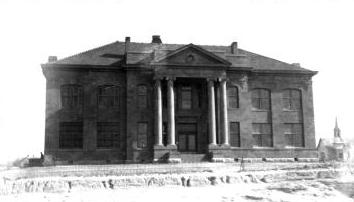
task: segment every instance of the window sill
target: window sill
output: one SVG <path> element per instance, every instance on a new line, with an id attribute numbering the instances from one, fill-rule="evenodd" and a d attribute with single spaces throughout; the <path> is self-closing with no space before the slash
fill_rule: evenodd
<path id="1" fill-rule="evenodd" d="M 120 148 L 116 148 L 112 147 L 113 148 L 96 148 L 96 151 L 109 151 L 118 149 Z"/>
<path id="2" fill-rule="evenodd" d="M 272 110 L 270 110 L 256 109 L 252 109 L 252 112 L 268 112 Z"/>
<path id="3" fill-rule="evenodd" d="M 287 109 L 283 109 L 283 112 L 299 112 L 301 110 L 295 110 Z"/>
<path id="4" fill-rule="evenodd" d="M 263 149 L 270 150 L 275 149 L 273 147 L 259 146 L 254 146 L 251 148 L 256 149 L 261 149 L 259 150 Z"/>
<path id="5" fill-rule="evenodd" d="M 134 151 L 143 151 L 149 149 L 146 147 L 142 148 L 138 147 L 134 149 L 136 150 Z"/>
<path id="6" fill-rule="evenodd" d="M 120 107 L 106 107 L 100 106 L 99 105 L 98 110 L 116 110 L 114 111 L 120 110 Z"/>
<path id="7" fill-rule="evenodd" d="M 286 146 L 283 148 L 288 149 L 302 149 L 305 147 L 291 146 Z"/>

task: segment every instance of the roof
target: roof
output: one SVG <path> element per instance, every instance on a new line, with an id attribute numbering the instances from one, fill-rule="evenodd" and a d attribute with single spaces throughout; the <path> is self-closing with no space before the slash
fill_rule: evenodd
<path id="1" fill-rule="evenodd" d="M 53 64 L 57 66 L 74 65 L 106 66 L 116 66 L 123 63 L 137 64 L 144 63 L 154 60 L 154 58 L 162 58 L 177 50 L 189 45 L 191 44 L 168 44 L 146 43 L 129 42 L 128 54 L 125 53 L 126 47 L 125 42 L 116 41 L 112 43 L 77 54 L 52 62 L 44 64 L 44 66 Z M 221 46 L 199 45 L 195 45 L 201 48 L 228 62 L 233 66 L 237 66 L 238 65 L 234 58 L 240 56 L 246 57 L 248 62 L 247 64 L 255 71 L 284 71 L 304 73 L 315 74 L 316 72 L 304 68 L 254 53 L 239 48 L 237 55 L 231 53 L 231 49 L 230 46 Z"/>

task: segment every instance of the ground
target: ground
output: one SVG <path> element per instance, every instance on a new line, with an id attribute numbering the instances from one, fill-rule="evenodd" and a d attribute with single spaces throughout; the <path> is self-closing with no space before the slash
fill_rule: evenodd
<path id="1" fill-rule="evenodd" d="M 343 202 L 352 202 L 353 200 L 331 187 L 319 182 L 311 181 L 302 181 L 298 182 L 285 182 L 265 184 L 238 184 L 197 187 L 162 187 L 134 188 L 115 190 L 99 190 L 87 192 L 80 192 L 59 194 L 49 193 L 20 194 L 0 197 L 0 201 L 9 201 L 20 202 L 33 201 L 40 202 L 44 201 L 53 202 L 64 202 L 83 201 L 87 202 L 100 201 L 126 201 L 132 202 L 149 201 L 160 202 L 171 201 L 169 202 L 180 201 L 186 202 L 205 201 L 226 202 L 231 201 L 286 201 L 292 202 L 319 201 L 332 201 L 337 200 Z"/>
<path id="2" fill-rule="evenodd" d="M 1 172 L 0 176 L 12 182 L 25 181 L 37 182 L 43 179 L 56 179 L 70 181 L 70 189 L 65 188 L 65 192 L 57 193 L 43 191 L 34 193 L 21 193 L 0 195 L 0 201 L 12 201 L 16 202 L 29 201 L 47 202 L 98 201 L 127 201 L 131 202 L 146 201 L 160 202 L 165 201 L 216 201 L 287 201 L 291 202 L 314 201 L 332 201 L 337 200 L 342 202 L 354 200 L 354 176 L 348 172 L 348 167 L 341 165 L 310 163 L 276 163 L 270 164 L 258 163 L 246 164 L 246 171 L 240 171 L 240 164 L 204 164 L 148 165 L 116 165 L 94 166 L 71 166 L 38 168 L 16 169 Z M 181 179 L 181 177 L 192 177 L 191 184 L 180 184 L 172 186 L 166 184 L 160 185 L 157 180 L 167 175 L 172 179 Z M 125 179 L 156 179 L 155 183 L 150 184 L 145 180 L 138 186 L 125 187 L 118 184 L 114 184 L 115 180 L 119 183 L 120 176 Z M 78 179 L 82 182 L 94 183 L 98 181 L 101 187 L 89 188 L 76 184 Z M 338 176 L 332 174 L 340 170 L 344 171 L 346 175 Z M 235 177 L 233 181 L 221 180 L 223 176 Z M 114 179 L 111 187 L 108 181 Z M 150 172 L 152 174 L 144 174 L 144 170 Z M 210 180 L 213 176 L 217 180 Z M 101 185 L 104 180 L 105 187 Z M 203 181 L 206 177 L 209 181 Z M 139 183 L 139 180 L 134 182 Z"/>

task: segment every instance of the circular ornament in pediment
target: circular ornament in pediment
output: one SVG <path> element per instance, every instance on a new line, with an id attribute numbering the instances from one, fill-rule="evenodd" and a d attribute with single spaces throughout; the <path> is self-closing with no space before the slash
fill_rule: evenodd
<path id="1" fill-rule="evenodd" d="M 186 60 L 185 58 L 186 63 L 190 63 L 194 62 L 195 58 L 193 54 L 189 54 L 188 56 L 187 54 Z"/>

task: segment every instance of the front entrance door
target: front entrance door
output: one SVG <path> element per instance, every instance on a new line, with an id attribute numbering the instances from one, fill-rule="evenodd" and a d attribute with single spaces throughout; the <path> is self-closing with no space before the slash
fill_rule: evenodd
<path id="1" fill-rule="evenodd" d="M 178 150 L 182 152 L 196 152 L 197 150 L 197 137 L 197 124 L 195 123 L 179 123 L 178 126 Z"/>

